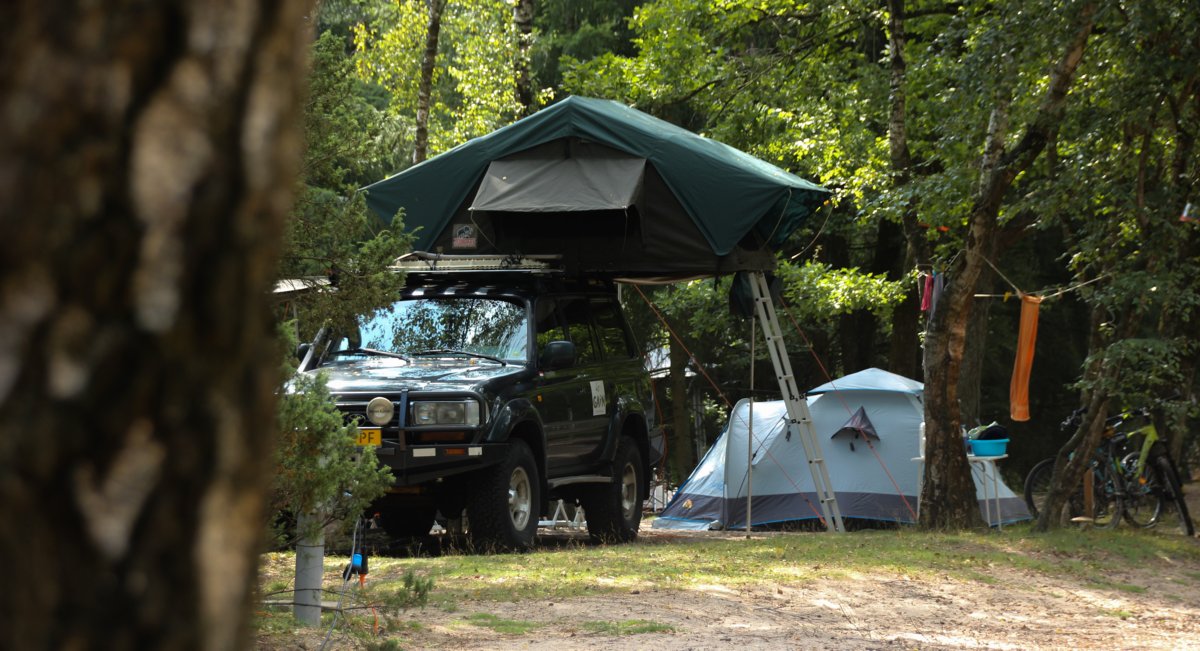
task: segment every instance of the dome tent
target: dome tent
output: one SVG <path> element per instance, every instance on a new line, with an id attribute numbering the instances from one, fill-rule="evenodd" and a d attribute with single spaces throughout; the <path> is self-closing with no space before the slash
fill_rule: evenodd
<path id="1" fill-rule="evenodd" d="M 842 514 L 846 518 L 912 523 L 916 520 L 920 480 L 919 441 L 923 412 L 921 383 L 877 369 L 867 369 L 809 391 L 807 402 Z M 725 430 L 652 526 L 660 528 L 699 529 L 745 527 L 749 405 L 744 399 L 734 407 Z M 801 444 L 787 433 L 785 407 L 780 401 L 754 402 L 753 415 L 754 435 L 752 525 L 815 519 L 820 513 Z M 1024 501 L 999 481 L 999 514 L 992 514 L 990 525 L 1030 519 Z M 871 448 L 863 441 L 864 433 L 849 437 L 842 431 L 860 408 L 879 440 L 869 436 Z M 973 471 L 981 512 L 986 514 L 982 473 Z"/>

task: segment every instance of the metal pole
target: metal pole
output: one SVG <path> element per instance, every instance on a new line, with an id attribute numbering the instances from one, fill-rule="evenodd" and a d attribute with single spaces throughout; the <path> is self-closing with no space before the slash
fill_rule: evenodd
<path id="1" fill-rule="evenodd" d="M 753 422 L 755 375 L 755 343 L 756 339 L 755 326 L 755 317 L 752 312 L 750 323 L 750 391 L 748 437 L 747 466 L 747 500 L 746 504 L 747 510 L 745 527 L 748 539 L 751 531 L 751 515 L 753 486 L 752 475 L 752 464 L 754 433 Z"/>

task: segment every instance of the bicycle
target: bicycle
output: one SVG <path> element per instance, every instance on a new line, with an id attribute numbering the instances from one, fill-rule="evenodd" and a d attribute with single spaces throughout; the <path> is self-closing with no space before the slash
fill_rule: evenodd
<path id="1" fill-rule="evenodd" d="M 1194 535 L 1194 526 L 1189 515 L 1180 480 L 1165 445 L 1161 442 L 1147 410 L 1141 409 L 1120 414 L 1106 420 L 1103 444 L 1095 450 L 1090 464 L 1091 490 L 1086 492 L 1087 475 L 1084 484 L 1068 500 L 1069 513 L 1073 521 L 1089 522 L 1095 527 L 1105 529 L 1116 527 L 1123 518 L 1132 525 L 1141 528 L 1152 527 L 1162 522 L 1164 511 L 1169 505 L 1180 531 L 1189 536 Z M 1048 495 L 1055 458 L 1040 461 L 1026 477 L 1023 497 L 1035 518 Z M 1077 427 L 1084 413 L 1080 408 L 1061 424 L 1062 429 Z M 1125 427 L 1141 418 L 1147 422 L 1140 427 L 1126 431 Z M 1142 443 L 1130 452 L 1130 439 L 1142 436 Z"/>
<path id="2" fill-rule="evenodd" d="M 1167 448 L 1160 438 L 1147 410 L 1143 409 L 1122 414 L 1118 427 L 1138 418 L 1145 419 L 1145 424 L 1128 432 L 1125 437 L 1131 442 L 1137 437 L 1142 437 L 1141 444 L 1122 458 L 1122 464 L 1126 489 L 1125 518 L 1130 524 L 1142 528 L 1152 527 L 1163 521 L 1164 511 L 1168 510 L 1182 533 L 1189 536 L 1194 535 L 1194 528 L 1183 492 L 1180 478 Z"/>
<path id="3" fill-rule="evenodd" d="M 1086 522 L 1099 529 L 1110 529 L 1119 525 L 1124 509 L 1125 494 L 1124 477 L 1119 445 L 1122 441 L 1114 441 L 1113 430 L 1107 427 L 1105 439 L 1101 445 L 1094 450 L 1082 485 L 1072 492 L 1067 501 L 1068 517 L 1075 522 Z M 1054 469 L 1055 457 L 1043 460 L 1034 466 L 1026 477 L 1024 488 L 1024 497 L 1031 514 L 1037 518 L 1049 493 Z M 1085 410 L 1079 409 L 1061 423 L 1060 428 L 1064 430 L 1077 427 Z"/>

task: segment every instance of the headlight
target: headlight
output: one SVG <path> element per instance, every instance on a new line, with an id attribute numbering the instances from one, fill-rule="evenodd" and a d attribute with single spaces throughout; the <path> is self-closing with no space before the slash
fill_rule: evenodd
<path id="1" fill-rule="evenodd" d="M 366 410 L 366 414 L 369 420 L 374 424 L 380 426 L 384 426 L 392 420 L 394 413 L 394 405 L 391 400 L 383 397 L 376 397 L 369 401 Z"/>
<path id="2" fill-rule="evenodd" d="M 418 426 L 433 425 L 456 425 L 473 427 L 480 425 L 480 410 L 479 403 L 474 400 L 463 400 L 461 401 L 426 401 L 414 402 L 412 406 L 413 424 Z"/>

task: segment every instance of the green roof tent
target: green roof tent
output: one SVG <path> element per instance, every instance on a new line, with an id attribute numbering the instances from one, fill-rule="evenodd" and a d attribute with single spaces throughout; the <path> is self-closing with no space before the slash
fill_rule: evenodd
<path id="1" fill-rule="evenodd" d="M 627 279 L 668 280 L 774 268 L 774 249 L 826 200 L 829 191 L 733 148 L 610 100 L 570 97 L 531 116 L 462 145 L 364 189 L 369 207 L 387 222 L 402 209 L 406 228 L 418 231 L 414 249 L 443 254 L 560 254 L 568 271 L 598 273 Z"/>

